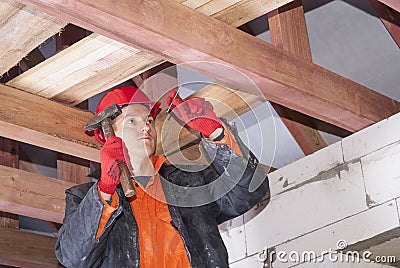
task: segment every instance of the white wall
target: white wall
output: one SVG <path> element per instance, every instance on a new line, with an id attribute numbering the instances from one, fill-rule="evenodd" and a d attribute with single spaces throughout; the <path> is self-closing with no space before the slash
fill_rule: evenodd
<path id="1" fill-rule="evenodd" d="M 400 113 L 348 137 L 309 156 L 305 157 L 270 174 L 271 198 L 269 202 L 265 201 L 257 208 L 221 226 L 221 230 L 229 252 L 232 267 L 262 267 L 262 263 L 258 259 L 259 254 L 266 248 L 275 247 L 276 252 L 280 251 L 288 253 L 295 251 L 300 254 L 305 251 L 314 251 L 317 255 L 328 249 L 336 250 L 338 241 L 345 240 L 348 246 L 358 243 L 400 227 L 400 117 Z M 332 262 L 328 260 L 323 264 L 304 264 L 297 267 L 363 267 L 383 267 L 376 264 L 346 263 Z M 275 260 L 272 267 L 290 267 L 299 263 L 283 263 Z"/>

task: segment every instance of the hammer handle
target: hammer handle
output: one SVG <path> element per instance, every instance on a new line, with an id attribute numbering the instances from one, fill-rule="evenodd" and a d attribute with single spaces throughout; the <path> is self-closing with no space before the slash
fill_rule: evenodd
<path id="1" fill-rule="evenodd" d="M 126 197 L 131 197 L 136 194 L 136 192 L 132 183 L 131 178 L 131 174 L 126 164 L 124 163 L 119 166 L 120 170 L 120 179 L 123 190 Z M 107 140 L 110 136 L 115 136 L 115 133 L 112 127 L 112 123 L 110 118 L 106 118 L 106 119 L 102 121 L 101 125 L 102 125 L 103 132 Z"/>

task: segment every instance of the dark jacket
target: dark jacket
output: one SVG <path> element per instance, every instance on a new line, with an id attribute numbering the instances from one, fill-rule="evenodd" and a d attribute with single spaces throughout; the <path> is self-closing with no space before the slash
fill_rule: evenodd
<path id="1" fill-rule="evenodd" d="M 228 254 L 218 229 L 218 224 L 243 214 L 259 202 L 269 190 L 267 174 L 258 164 L 257 158 L 241 144 L 244 157 L 238 157 L 227 145 L 217 145 L 202 141 L 209 155 L 214 156 L 213 167 L 197 167 L 163 165 L 159 172 L 172 220 L 171 223 L 180 233 L 192 267 L 228 267 Z M 140 260 L 137 225 L 129 203 L 123 196 L 121 188 L 117 186 L 117 192 L 119 196 L 119 206 L 110 219 L 98 240 L 95 237 L 103 209 L 103 205 L 98 195 L 97 183 L 87 183 L 70 188 L 66 192 L 66 211 L 63 225 L 59 232 L 59 236 L 55 248 L 56 255 L 61 264 L 67 267 L 140 267 Z"/>

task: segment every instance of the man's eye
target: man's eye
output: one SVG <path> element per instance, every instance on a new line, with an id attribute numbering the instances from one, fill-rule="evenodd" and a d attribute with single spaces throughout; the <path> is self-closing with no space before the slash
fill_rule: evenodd
<path id="1" fill-rule="evenodd" d="M 134 123 L 136 121 L 133 119 L 128 119 L 127 123 L 130 124 Z"/>
<path id="2" fill-rule="evenodd" d="M 146 121 L 150 124 L 153 124 L 154 123 L 154 119 L 149 119 Z"/>

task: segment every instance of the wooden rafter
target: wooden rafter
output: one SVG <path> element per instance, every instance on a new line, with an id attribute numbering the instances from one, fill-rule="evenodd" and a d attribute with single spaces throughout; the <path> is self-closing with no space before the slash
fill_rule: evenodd
<path id="1" fill-rule="evenodd" d="M 310 48 L 305 18 L 301 0 L 295 0 L 295 1 L 268 13 L 268 19 L 272 44 L 309 62 L 312 62 L 311 50 Z M 312 119 L 306 116 L 292 110 L 286 109 L 280 105 L 272 103 L 273 107 L 306 156 L 318 150 L 327 146 L 320 133 L 315 128 L 309 127 L 312 125 Z"/>
<path id="2" fill-rule="evenodd" d="M 377 0 L 371 0 L 368 2 L 370 2 L 372 6 L 378 14 L 379 15 L 382 22 L 383 23 L 395 42 L 400 48 L 400 12 L 393 9 L 383 4 Z"/>
<path id="3" fill-rule="evenodd" d="M 23 3 L 31 5 L 45 12 L 127 44 L 138 47 L 171 62 L 178 63 L 190 61 L 216 62 L 240 71 L 257 84 L 267 99 L 351 131 L 357 131 L 399 111 L 399 104 L 395 101 L 363 86 L 314 64 L 303 61 L 254 37 L 248 35 L 219 21 L 215 20 L 173 1 L 162 0 L 157 2 L 147 1 L 120 1 L 117 6 L 106 0 L 93 2 L 88 0 L 75 1 L 21 0 Z M 215 67 L 216 66 L 205 63 L 196 65 L 193 69 L 225 82 L 236 89 L 247 90 L 248 82 L 241 77 Z"/>
<path id="4" fill-rule="evenodd" d="M 1 165 L 13 168 L 18 168 L 19 162 L 19 155 L 18 153 L 19 149 L 18 142 L 14 140 L 8 139 L 0 136 L 0 165 Z M 17 229 L 19 228 L 19 224 L 18 215 L 6 212 L 0 208 L 0 227 L 12 228 Z"/>
<path id="5" fill-rule="evenodd" d="M 0 85 L 0 121 L 2 125 L 0 129 L 0 136 L 6 137 L 38 146 L 90 160 L 98 162 L 99 158 L 98 144 L 94 137 L 88 136 L 84 131 L 83 127 L 94 115 L 90 112 L 84 111 L 66 106 L 44 98 L 3 85 Z"/>
<path id="6" fill-rule="evenodd" d="M 160 58 L 141 51 L 135 50 L 128 46 L 98 35 L 94 34 L 62 52 L 39 66 L 25 73 L 8 83 L 8 85 L 58 101 L 72 106 L 122 82 L 139 75 L 163 62 Z M 268 1 L 224 1 L 212 0 L 209 4 L 214 3 L 215 9 L 210 15 L 232 26 L 237 27 L 279 6 L 292 0 Z M 184 1 L 183 4 L 202 11 L 200 1 Z M 110 46 L 109 53 L 102 58 L 98 56 L 106 52 L 102 46 Z M 54 70 L 60 71 L 54 74 Z"/>
<path id="7" fill-rule="evenodd" d="M 75 184 L 51 178 L 17 169 L 4 166 L 0 166 L 0 210 L 7 212 L 26 216 L 54 222 L 61 223 L 64 216 L 65 206 L 65 190 Z"/>
<path id="8" fill-rule="evenodd" d="M 48 15 L 40 12 L 31 7 L 23 5 L 14 0 L 2 0 L 0 3 L 0 35 L 2 39 L 0 43 L 0 75 L 5 73 L 19 62 L 23 58 L 48 38 L 61 30 L 67 23 Z"/>
<path id="9" fill-rule="evenodd" d="M 58 262 L 54 253 L 54 246 L 56 238 L 35 234 L 22 231 L 5 228 L 0 228 L 0 263 L 14 267 L 26 267 L 37 268 L 62 267 Z"/>

